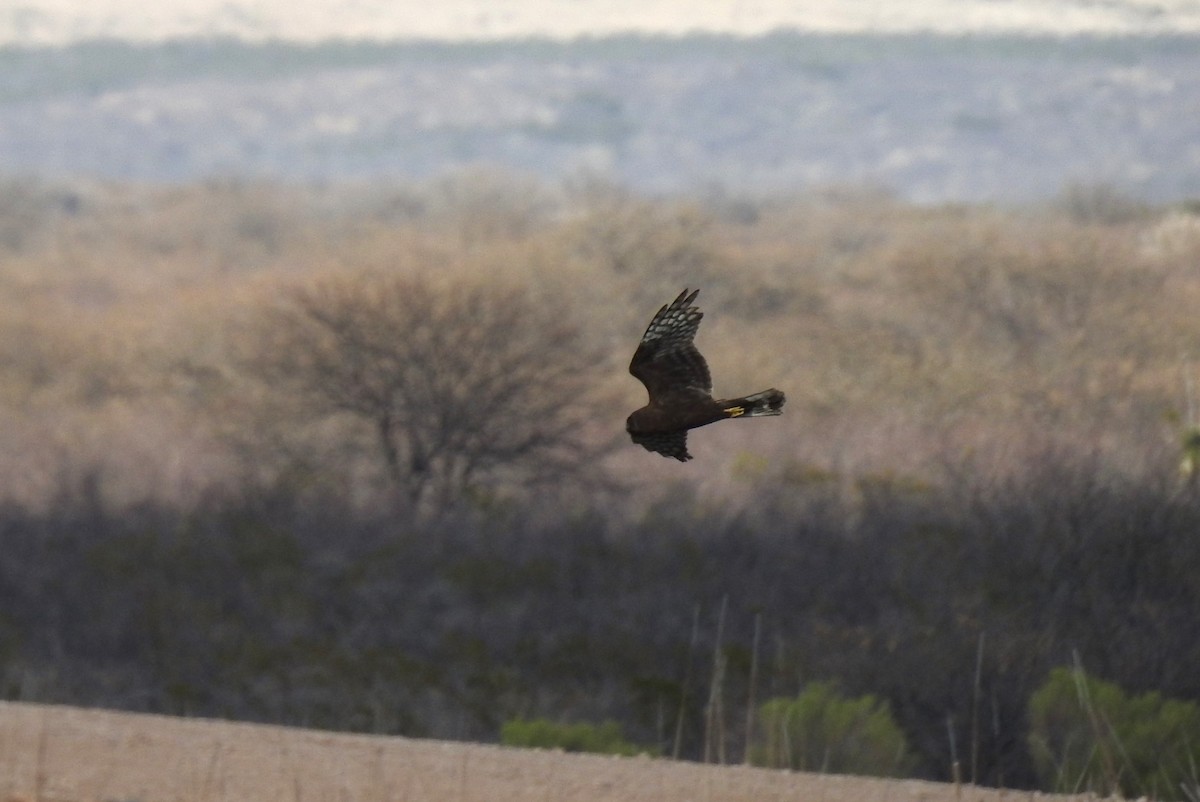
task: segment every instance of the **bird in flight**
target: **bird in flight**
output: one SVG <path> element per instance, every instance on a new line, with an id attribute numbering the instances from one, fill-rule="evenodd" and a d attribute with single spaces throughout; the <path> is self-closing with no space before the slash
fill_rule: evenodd
<path id="1" fill-rule="evenodd" d="M 663 306 L 652 319 L 630 363 L 630 373 L 644 384 L 649 394 L 648 404 L 632 413 L 627 420 L 626 428 L 633 441 L 648 450 L 682 461 L 691 460 L 686 441 L 688 430 L 729 418 L 782 415 L 785 393 L 773 388 L 740 398 L 714 400 L 711 395 L 711 378 L 707 363 L 693 343 L 703 313 L 692 304 L 700 290 L 689 293 L 686 288 L 672 303 Z"/>

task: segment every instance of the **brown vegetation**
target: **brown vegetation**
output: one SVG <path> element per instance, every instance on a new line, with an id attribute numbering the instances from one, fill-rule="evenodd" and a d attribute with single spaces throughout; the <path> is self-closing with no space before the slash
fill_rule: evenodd
<path id="1" fill-rule="evenodd" d="M 508 286 L 504 278 L 488 282 L 395 275 L 350 273 L 288 291 L 280 306 L 264 317 L 262 337 L 249 345 L 248 368 L 268 386 L 262 395 L 276 395 L 292 403 L 280 410 L 285 426 L 342 415 L 351 419 L 373 436 L 389 484 L 418 509 L 442 509 L 466 495 L 498 486 L 532 486 L 598 479 L 598 471 L 589 469 L 603 454 L 584 440 L 601 408 L 589 394 L 601 356 L 583 338 L 564 298 L 547 294 L 535 303 L 526 287 Z M 341 436 L 347 443 L 362 439 L 350 430 Z"/>
<path id="2" fill-rule="evenodd" d="M 282 434 L 264 421 L 298 428 L 313 415 L 276 406 L 296 384 L 257 381 L 320 353 L 298 320 L 332 313 L 360 322 L 387 284 L 412 307 L 377 314 L 491 314 L 472 334 L 498 347 L 489 328 L 513 328 L 505 370 L 515 371 L 517 352 L 530 352 L 544 369 L 577 355 L 577 373 L 557 392 L 610 411 L 588 435 L 593 446 L 615 432 L 641 391 L 623 372 L 640 320 L 685 284 L 702 286 L 708 316 L 700 337 L 718 389 L 772 381 L 789 391 L 789 415 L 769 426 L 703 434 L 695 444 L 708 477 L 725 475 L 741 450 L 758 452 L 779 470 L 798 460 L 840 470 L 858 465 L 907 472 L 944 455 L 948 437 L 973 448 L 1032 427 L 1118 449 L 1176 439 L 1185 410 L 1183 377 L 1199 338 L 1200 236 L 1187 217 L 1164 210 L 1101 220 L 1070 213 L 1079 202 L 1032 210 L 909 207 L 869 195 L 841 194 L 761 203 L 648 201 L 605 186 L 585 185 L 558 195 L 542 185 L 485 174 L 464 174 L 420 189 L 317 190 L 222 183 L 168 190 L 104 185 L 67 188 L 9 181 L 1 214 L 0 407 L 6 421 L 0 472 L 10 497 L 45 500 L 81 476 L 103 474 L 104 492 L 115 501 L 186 496 L 297 460 L 330 449 L 345 451 L 347 432 L 336 426 Z M 660 477 L 667 469 L 626 448 L 620 469 Z M 337 455 L 338 473 L 362 475 L 366 444 Z M 459 354 L 438 353 L 439 365 L 468 356 L 478 346 L 464 340 Z M 332 375 L 308 395 L 345 387 L 344 375 Z M 414 444 L 384 445 L 389 465 Z M 405 341 L 379 329 L 398 349 Z M 546 415 L 545 398 L 529 417 Z"/>
<path id="3" fill-rule="evenodd" d="M 853 191 L 762 201 L 647 199 L 586 182 L 562 188 L 469 172 L 424 186 L 307 188 L 222 183 L 173 188 L 9 182 L 0 209 L 0 517 L 0 696 L 450 738 L 491 739 L 510 718 L 619 719 L 629 739 L 669 754 L 743 756 L 756 738 L 745 700 L 790 695 L 817 679 L 888 701 L 923 777 L 949 777 L 956 742 L 967 779 L 1022 788 L 1036 783 L 1025 742 L 1028 695 L 1075 651 L 1087 670 L 1134 693 L 1156 688 L 1178 699 L 1200 699 L 1197 575 L 1200 494 L 1180 461 L 1194 456 L 1196 343 L 1200 343 L 1200 227 L 1187 209 L 1148 209 L 1080 195 L 1042 208 L 916 207 Z M 696 433 L 689 466 L 671 464 L 628 443 L 621 426 L 644 392 L 625 369 L 647 316 L 685 286 L 701 286 L 706 317 L 698 338 L 717 391 L 771 383 L 789 394 L 783 417 Z"/>

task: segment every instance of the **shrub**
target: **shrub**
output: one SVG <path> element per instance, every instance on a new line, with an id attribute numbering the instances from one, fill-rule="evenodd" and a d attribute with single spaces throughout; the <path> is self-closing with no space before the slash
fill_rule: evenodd
<path id="1" fill-rule="evenodd" d="M 253 373 L 267 381 L 264 389 L 296 404 L 294 426 L 337 418 L 354 420 L 370 438 L 388 480 L 417 507 L 437 507 L 467 498 L 488 500 L 498 487 L 562 484 L 574 476 L 596 480 L 596 459 L 604 449 L 584 439 L 593 411 L 589 400 L 595 361 L 564 300 L 538 297 L 526 287 L 497 280 L 459 278 L 441 282 L 397 273 L 362 273 L 331 276 L 285 293 L 285 300 L 269 307 L 266 326 L 249 362 Z"/>
<path id="2" fill-rule="evenodd" d="M 569 752 L 584 752 L 630 756 L 646 751 L 623 739 L 618 722 L 606 721 L 598 725 L 584 722 L 572 723 L 556 723 L 543 718 L 528 720 L 518 718 L 510 720 L 502 726 L 500 738 L 502 744 L 508 746 L 534 748 L 557 748 Z"/>
<path id="3" fill-rule="evenodd" d="M 1128 697 L 1117 685 L 1088 676 L 1080 670 L 1062 667 L 1052 670 L 1048 679 L 1030 698 L 1030 750 L 1043 785 L 1058 791 L 1098 790 L 1105 793 L 1118 792 L 1130 798 L 1146 794 L 1159 799 L 1180 799 L 1182 785 L 1193 781 L 1192 768 L 1200 759 L 1200 707 L 1196 703 L 1166 698 L 1157 692 Z"/>
<path id="4" fill-rule="evenodd" d="M 833 683 L 813 682 L 797 698 L 774 698 L 761 706 L 760 721 L 761 732 L 750 750 L 751 762 L 764 766 L 836 773 L 881 776 L 902 776 L 912 767 L 912 761 L 904 735 L 894 720 L 888 704 L 871 695 L 854 698 L 843 698 Z"/>

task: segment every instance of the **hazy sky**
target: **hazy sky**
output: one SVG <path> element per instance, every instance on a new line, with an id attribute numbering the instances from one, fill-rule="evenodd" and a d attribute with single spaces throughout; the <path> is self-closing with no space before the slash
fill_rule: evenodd
<path id="1" fill-rule="evenodd" d="M 255 39 L 273 38 L 311 40 L 335 37 L 460 39 L 537 35 L 565 37 L 632 30 L 676 34 L 698 30 L 754 34 L 781 27 L 818 31 L 1014 31 L 1048 33 L 1127 33 L 1200 32 L 1200 0 L 875 0 L 434 0 L 155 0 L 0 0 L 0 43 L 54 44 L 101 36 L 145 40 L 198 35 L 231 35 Z"/>

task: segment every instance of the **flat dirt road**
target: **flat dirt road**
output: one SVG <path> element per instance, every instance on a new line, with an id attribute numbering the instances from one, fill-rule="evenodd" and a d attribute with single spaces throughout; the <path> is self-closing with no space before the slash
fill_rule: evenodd
<path id="1" fill-rule="evenodd" d="M 722 767 L 647 758 L 618 758 L 453 742 L 345 734 L 282 727 L 17 703 L 0 702 L 0 802 L 202 802 L 254 802 L 258 800 L 356 802 L 713 802 L 981 802 L 1090 799 L 922 782 L 813 774 L 732 766 Z"/>

